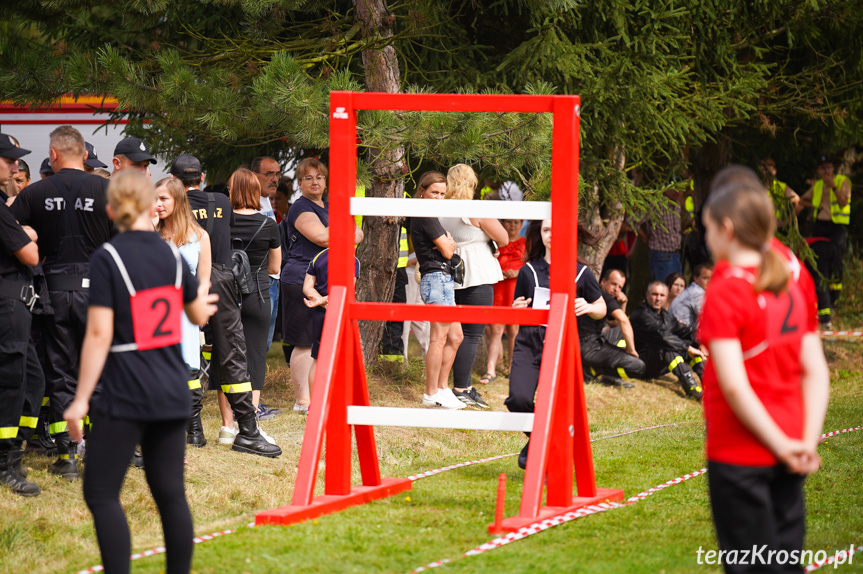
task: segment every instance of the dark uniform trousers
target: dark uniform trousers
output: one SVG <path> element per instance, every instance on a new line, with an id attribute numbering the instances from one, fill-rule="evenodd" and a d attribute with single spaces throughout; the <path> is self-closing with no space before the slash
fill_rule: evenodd
<path id="1" fill-rule="evenodd" d="M 634 377 L 639 378 L 643 377 L 646 369 L 645 363 L 639 358 L 629 354 L 623 349 L 611 344 L 605 339 L 601 337 L 587 340 L 580 340 L 582 364 L 585 378 L 602 374 L 609 375 L 626 379 Z"/>
<path id="2" fill-rule="evenodd" d="M 252 390 L 246 362 L 246 344 L 238 302 L 239 294 L 231 270 L 221 264 L 213 264 L 210 293 L 219 294 L 218 309 L 210 320 L 213 337 L 213 361 L 218 369 L 218 382 L 232 408 L 235 418 L 239 423 L 256 417 L 252 401 Z M 209 373 L 213 372 L 212 362 Z"/>
<path id="3" fill-rule="evenodd" d="M 546 328 L 542 326 L 524 326 L 519 329 L 513 353 L 509 384 L 509 395 L 503 402 L 510 412 L 535 412 L 535 396 L 538 384 Z"/>
<path id="4" fill-rule="evenodd" d="M 404 345 L 402 337 L 404 328 L 404 321 L 390 321 L 385 323 L 380 346 L 380 355 L 383 360 L 396 362 L 403 361 L 404 355 Z M 406 268 L 401 267 L 396 270 L 396 282 L 392 302 L 395 303 L 407 303 L 406 287 L 408 282 Z"/>
<path id="5" fill-rule="evenodd" d="M 87 291 L 58 291 L 50 290 L 50 297 L 54 315 L 45 317 L 43 338 L 47 368 L 45 374 L 47 393 L 50 398 L 49 407 L 50 432 L 53 435 L 67 432 L 67 425 L 63 418 L 63 413 L 71 404 L 76 393 L 81 349 L 86 329 L 86 320 L 89 304 Z"/>
<path id="6" fill-rule="evenodd" d="M 843 289 L 844 261 L 847 250 L 847 225 L 839 224 L 829 221 L 823 221 L 817 220 L 813 228 L 813 236 L 829 238 L 827 245 L 819 246 L 825 248 L 815 253 L 818 257 L 818 270 L 823 277 L 823 289 L 828 292 L 831 307 L 835 305 Z M 816 250 L 817 241 L 812 247 Z"/>
<path id="7" fill-rule="evenodd" d="M 703 362 L 700 358 L 692 359 L 689 363 L 676 351 L 669 349 L 643 349 L 638 352 L 645 365 L 645 369 L 644 376 L 649 379 L 658 377 L 668 373 L 674 374 L 679 380 L 684 381 L 687 373 L 695 372 L 701 377 L 703 373 Z"/>
<path id="8" fill-rule="evenodd" d="M 0 451 L 7 451 L 18 447 L 35 429 L 44 386 L 44 381 L 30 336 L 32 314 L 23 302 L 5 297 L 0 299 Z M 34 414 L 31 408 L 25 412 L 25 397 L 38 396 Z M 10 274 L 5 277 L 12 280 L 26 280 L 25 274 Z"/>

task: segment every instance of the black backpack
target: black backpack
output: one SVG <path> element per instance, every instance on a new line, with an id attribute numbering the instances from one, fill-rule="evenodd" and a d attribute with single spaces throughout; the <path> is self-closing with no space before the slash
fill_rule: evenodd
<path id="1" fill-rule="evenodd" d="M 252 273 L 248 256 L 245 251 L 265 225 L 267 221 L 266 216 L 262 223 L 250 239 L 244 248 L 241 241 L 238 237 L 232 240 L 232 249 L 231 254 L 232 272 L 240 294 L 244 295 L 248 295 L 253 292 L 257 273 L 267 260 L 266 256 L 254 273 Z"/>

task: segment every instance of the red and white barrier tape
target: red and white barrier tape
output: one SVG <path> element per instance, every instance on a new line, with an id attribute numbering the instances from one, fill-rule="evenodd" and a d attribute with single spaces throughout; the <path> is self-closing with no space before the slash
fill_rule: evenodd
<path id="1" fill-rule="evenodd" d="M 625 504 L 613 503 L 604 503 L 583 508 L 557 517 L 532 524 L 506 536 L 495 539 L 463 554 L 460 558 L 480 554 L 558 525 L 585 516 L 630 505 L 666 488 L 706 473 L 707 469 L 701 469 L 651 488 L 628 499 Z M 413 481 L 436 475 L 446 471 L 509 457 L 515 456 L 519 453 L 510 453 L 452 465 L 420 473 L 407 477 Z M 662 427 L 677 426 L 678 422 L 658 425 L 590 440 L 593 442 L 637 433 Z M 229 529 L 194 538 L 193 542 L 197 544 L 237 532 L 239 529 Z M 132 554 L 129 559 L 133 561 L 146 557 L 163 553 L 167 550 L 162 546 L 139 553 Z M 827 438 L 854 431 L 863 430 L 863 427 L 852 427 L 823 434 L 821 438 Z M 411 572 L 420 572 L 452 562 L 454 559 L 444 559 L 421 567 Z M 805 572 L 810 572 L 834 561 L 840 552 L 828 558 L 822 563 L 814 563 L 806 568 Z M 77 572 L 74 574 L 93 574 L 104 571 L 103 565 L 97 565 Z M 248 528 L 255 528 L 255 521 L 244 526 Z M 863 549 L 863 547 L 858 547 L 855 552 Z M 520 533 L 529 530 L 525 535 Z"/>
<path id="2" fill-rule="evenodd" d="M 472 465 L 483 463 L 510 457 L 517 456 L 518 453 L 512 453 L 508 454 L 500 455 L 477 460 L 464 462 L 416 474 L 407 478 L 414 481 L 439 474 L 443 472 Z M 667 424 L 657 425 L 617 434 L 590 440 L 593 442 L 614 438 L 663 427 L 673 426 L 677 426 L 678 423 L 669 423 Z"/>
<path id="3" fill-rule="evenodd" d="M 821 331 L 820 333 L 822 337 L 863 337 L 863 331 L 856 330 L 854 331 L 835 331 L 829 330 L 827 331 Z"/>
<path id="4" fill-rule="evenodd" d="M 804 568 L 804 573 L 812 572 L 826 565 L 832 564 L 841 558 L 843 560 L 837 564 L 833 564 L 835 569 L 839 565 L 845 564 L 849 557 L 862 551 L 863 551 L 863 545 L 860 546 L 854 547 L 850 551 L 842 550 L 838 551 L 833 555 L 821 561 L 814 562 Z"/>
<path id="5" fill-rule="evenodd" d="M 409 574 L 414 574 L 452 562 L 460 558 L 478 555 L 545 530 L 551 527 L 582 517 L 618 508 L 629 506 L 669 487 L 706 473 L 707 469 L 703 468 L 665 482 L 640 493 L 626 500 L 625 504 L 613 503 L 604 503 L 599 505 L 586 507 L 564 515 L 534 523 L 517 531 L 495 539 L 466 552 L 457 558 L 439 560 L 412 570 Z M 821 563 L 811 564 L 805 571 L 809 572 L 834 561 L 843 554 L 841 550 Z M 853 427 L 821 434 L 822 439 L 863 429 L 863 427 Z"/>

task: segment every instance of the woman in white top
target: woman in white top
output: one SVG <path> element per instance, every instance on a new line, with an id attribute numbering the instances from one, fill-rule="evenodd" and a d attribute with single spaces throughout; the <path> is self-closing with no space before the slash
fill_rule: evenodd
<path id="1" fill-rule="evenodd" d="M 494 297 L 493 285 L 504 278 L 490 243 L 492 239 L 499 247 L 508 244 L 508 234 L 497 218 L 440 218 L 440 223 L 453 237 L 457 244 L 456 253 L 463 259 L 465 267 L 464 283 L 455 286 L 455 303 L 461 305 L 477 305 L 492 306 Z M 484 332 L 485 324 L 462 324 L 464 339 L 458 349 L 453 366 L 454 394 L 467 405 L 485 409 L 490 408 L 472 385 L 471 374 L 476 355 L 477 346 Z M 447 188 L 445 198 L 472 200 L 478 182 L 475 172 L 467 164 L 457 164 L 447 172 Z"/>
<path id="2" fill-rule="evenodd" d="M 200 284 L 209 284 L 212 265 L 210 238 L 206 231 L 200 226 L 191 212 L 189 201 L 182 183 L 176 178 L 170 177 L 160 180 L 156 185 L 156 212 L 158 219 L 155 227 L 163 239 L 176 245 L 193 275 L 197 275 Z M 182 317 L 182 335 L 181 347 L 183 358 L 189 371 L 189 388 L 192 395 L 192 414 L 187 427 L 187 443 L 201 449 L 207 442 L 203 432 L 200 414 L 202 408 L 203 392 L 200 381 L 200 328 L 189 321 L 185 314 Z"/>

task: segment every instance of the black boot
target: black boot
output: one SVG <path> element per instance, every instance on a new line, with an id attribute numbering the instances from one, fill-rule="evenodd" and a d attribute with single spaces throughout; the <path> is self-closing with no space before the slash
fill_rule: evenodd
<path id="1" fill-rule="evenodd" d="M 203 388 L 191 389 L 192 403 L 192 415 L 189 420 L 187 426 L 187 444 L 200 448 L 204 447 L 207 443 L 204 433 L 201 420 L 201 415 L 203 395 Z"/>
<path id="2" fill-rule="evenodd" d="M 28 475 L 28 470 L 24 468 L 22 464 L 23 450 L 19 447 L 13 447 L 10 453 L 10 463 L 13 470 L 21 477 L 26 479 Z"/>
<path id="3" fill-rule="evenodd" d="M 77 465 L 77 443 L 71 442 L 68 432 L 63 432 L 55 435 L 55 441 L 57 445 L 58 453 L 59 458 L 48 469 L 50 473 L 61 476 L 71 482 L 76 481 L 79 477 Z"/>
<path id="4" fill-rule="evenodd" d="M 44 405 L 40 410 L 40 414 L 37 426 L 35 439 L 32 438 L 27 441 L 27 449 L 35 451 L 45 456 L 54 456 L 58 454 L 56 442 L 50 434 L 48 418 L 48 408 Z"/>
<path id="5" fill-rule="evenodd" d="M 520 452 L 518 456 L 517 465 L 522 469 L 526 469 L 528 452 L 530 442 L 528 441 Z"/>
<path id="6" fill-rule="evenodd" d="M 256 419 L 253 417 L 244 421 L 238 421 L 239 432 L 236 437 L 232 446 L 232 450 L 239 452 L 258 455 L 273 458 L 280 456 L 282 452 L 279 446 L 271 444 L 265 440 L 258 430 Z"/>
<path id="7" fill-rule="evenodd" d="M 144 470 L 144 461 L 142 452 L 140 448 L 136 446 L 133 455 L 131 462 L 131 465 L 139 469 Z"/>
<path id="8" fill-rule="evenodd" d="M 40 487 L 36 484 L 28 481 L 14 470 L 12 459 L 12 451 L 0 451 L 0 483 L 7 485 L 17 495 L 28 497 L 38 496 L 41 491 Z"/>
<path id="9" fill-rule="evenodd" d="M 700 402 L 703 394 L 701 385 L 696 381 L 692 372 L 688 372 L 683 375 L 684 376 L 678 379 L 688 398 L 692 398 L 699 402 Z"/>

